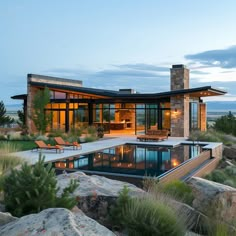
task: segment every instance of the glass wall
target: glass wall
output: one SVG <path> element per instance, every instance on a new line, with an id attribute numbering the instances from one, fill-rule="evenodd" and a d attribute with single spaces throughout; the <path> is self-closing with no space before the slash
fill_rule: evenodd
<path id="1" fill-rule="evenodd" d="M 56 91 L 51 91 L 51 103 L 46 106 L 46 112 L 52 112 L 52 123 L 50 128 L 55 130 L 60 129 L 66 132 L 73 128 L 87 127 L 88 125 L 103 126 L 105 133 L 116 133 L 139 134 L 144 133 L 149 129 L 170 129 L 170 102 L 165 102 L 161 103 L 159 102 L 150 104 L 140 103 L 135 104 L 133 103 L 108 103 L 92 104 L 96 99 L 95 97 Z"/>
<path id="2" fill-rule="evenodd" d="M 146 130 L 151 129 L 155 129 L 156 131 L 159 127 L 158 126 L 158 105 L 154 104 L 149 105 L 148 103 L 146 106 Z"/>
<path id="3" fill-rule="evenodd" d="M 145 133 L 145 104 L 137 104 L 136 107 L 136 134 L 141 134 Z"/>
<path id="4" fill-rule="evenodd" d="M 189 109 L 190 115 L 190 130 L 195 130 L 199 128 L 199 108 L 198 110 L 199 106 L 199 103 L 197 102 L 190 102 L 190 111 Z"/>

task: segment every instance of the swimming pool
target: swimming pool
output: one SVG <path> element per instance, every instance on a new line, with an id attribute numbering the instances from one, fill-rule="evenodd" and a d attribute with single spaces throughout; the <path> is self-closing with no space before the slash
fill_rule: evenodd
<path id="1" fill-rule="evenodd" d="M 153 145 L 143 145 L 125 144 L 123 145 L 117 146 L 78 156 L 76 156 L 60 160 L 52 163 L 54 168 L 62 170 L 76 171 L 79 170 L 112 173 L 136 176 L 157 176 L 161 175 L 170 170 L 175 168 L 185 162 L 197 157 L 202 151 L 201 146 L 195 145 L 181 145 L 172 148 L 168 147 L 160 147 Z"/>

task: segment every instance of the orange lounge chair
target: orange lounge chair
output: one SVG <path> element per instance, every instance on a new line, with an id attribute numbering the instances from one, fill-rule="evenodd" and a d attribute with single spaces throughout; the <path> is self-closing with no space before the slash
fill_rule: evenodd
<path id="1" fill-rule="evenodd" d="M 35 150 L 36 148 L 37 151 L 45 149 L 46 150 L 55 150 L 57 154 L 58 151 L 59 153 L 64 152 L 63 146 L 62 148 L 60 145 L 57 145 L 53 146 L 49 144 L 47 145 L 44 141 L 40 140 L 41 141 L 35 141 L 35 142 L 37 146 L 37 147 L 32 150 Z"/>
<path id="2" fill-rule="evenodd" d="M 69 143 L 71 142 L 66 142 L 60 137 L 56 137 L 54 138 L 57 144 L 61 146 L 68 147 L 73 147 L 73 149 L 82 149 L 82 146 L 77 142 Z"/>

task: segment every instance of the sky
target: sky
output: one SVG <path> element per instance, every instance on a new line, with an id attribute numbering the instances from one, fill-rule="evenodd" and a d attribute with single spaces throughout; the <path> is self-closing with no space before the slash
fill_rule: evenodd
<path id="1" fill-rule="evenodd" d="M 203 100 L 226 101 L 236 101 L 236 12 L 236 0 L 217 1 L 213 0 L 200 0 L 196 1 L 182 0 L 55 0 L 0 0 L 0 98 L 5 105 L 21 103 L 21 101 L 11 99 L 11 96 L 27 93 L 27 74 L 30 73 L 79 80 L 83 80 L 83 86 L 88 87 L 118 90 L 122 88 L 132 88 L 139 92 L 153 93 L 170 91 L 170 69 L 173 64 L 185 64 L 190 70 L 190 87 L 198 87 L 210 85 L 227 91 L 227 95 L 209 98 Z"/>

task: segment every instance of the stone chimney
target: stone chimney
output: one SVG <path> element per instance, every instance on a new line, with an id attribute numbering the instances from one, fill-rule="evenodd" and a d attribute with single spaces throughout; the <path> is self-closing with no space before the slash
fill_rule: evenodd
<path id="1" fill-rule="evenodd" d="M 184 65 L 180 64 L 176 65 L 172 65 L 172 68 L 170 69 L 171 75 L 171 79 L 170 84 L 171 88 L 170 89 L 171 91 L 175 90 L 188 89 L 189 87 L 189 69 L 187 69 Z"/>
<path id="2" fill-rule="evenodd" d="M 176 96 L 171 96 L 170 100 L 171 112 L 171 136 L 178 137 L 188 137 L 189 135 L 189 95 L 174 95 Z M 184 65 L 180 64 L 178 65 L 172 65 L 172 68 L 170 69 L 171 75 L 171 80 L 170 82 L 171 86 L 171 91 L 178 90 L 189 89 L 189 71 Z"/>

